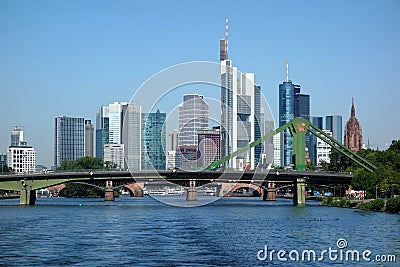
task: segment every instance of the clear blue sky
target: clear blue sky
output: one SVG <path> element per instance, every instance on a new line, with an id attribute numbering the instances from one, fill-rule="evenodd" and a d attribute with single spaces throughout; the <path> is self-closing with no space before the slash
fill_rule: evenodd
<path id="1" fill-rule="evenodd" d="M 285 78 L 285 60 L 289 59 L 289 78 L 302 86 L 302 92 L 311 94 L 311 115 L 341 114 L 346 122 L 350 115 L 351 97 L 355 98 L 356 114 L 362 125 L 364 138 L 381 148 L 393 139 L 400 139 L 400 124 L 399 107 L 400 92 L 397 79 L 400 73 L 400 15 L 400 1 L 233 1 L 52 1 L 0 0 L 0 152 L 6 152 L 9 144 L 12 125 L 23 125 L 26 140 L 37 149 L 37 164 L 53 165 L 53 150 L 54 118 L 62 115 L 84 117 L 95 121 L 95 115 L 100 105 L 118 101 L 129 101 L 135 90 L 150 76 L 164 68 L 180 63 L 197 60 L 219 62 L 219 39 L 225 36 L 225 17 L 229 16 L 229 56 L 240 70 L 255 73 L 256 83 L 260 85 L 269 102 L 276 119 L 278 111 L 278 86 Z"/>

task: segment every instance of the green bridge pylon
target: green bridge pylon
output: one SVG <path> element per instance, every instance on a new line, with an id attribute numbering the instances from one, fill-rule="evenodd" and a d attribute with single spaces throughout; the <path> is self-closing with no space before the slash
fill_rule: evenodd
<path id="1" fill-rule="evenodd" d="M 376 171 L 376 166 L 361 157 L 314 125 L 309 121 L 303 118 L 298 117 L 283 125 L 251 143 L 224 157 L 219 160 L 204 167 L 202 169 L 208 170 L 216 168 L 220 166 L 224 163 L 261 143 L 288 128 L 293 138 L 292 143 L 293 148 L 292 153 L 293 162 L 296 170 L 306 170 L 306 162 L 305 158 L 306 144 L 305 139 L 307 130 L 309 131 L 314 135 L 322 140 L 340 153 L 351 159 L 362 167 L 371 172 Z"/>

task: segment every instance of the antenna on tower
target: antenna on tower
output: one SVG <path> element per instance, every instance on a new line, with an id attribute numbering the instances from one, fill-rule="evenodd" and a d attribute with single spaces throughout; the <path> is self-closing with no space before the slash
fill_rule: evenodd
<path id="1" fill-rule="evenodd" d="M 286 60 L 286 82 L 290 81 L 289 80 L 288 75 L 288 60 Z"/>
<path id="2" fill-rule="evenodd" d="M 225 43 L 226 59 L 228 59 L 228 17 L 226 17 L 226 30 Z"/>

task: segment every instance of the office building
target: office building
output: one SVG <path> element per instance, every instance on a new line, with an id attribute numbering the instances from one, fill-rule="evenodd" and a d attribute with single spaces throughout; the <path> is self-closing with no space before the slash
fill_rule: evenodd
<path id="1" fill-rule="evenodd" d="M 166 145 L 166 127 L 165 123 L 166 119 L 166 113 L 162 113 L 158 110 L 154 113 L 142 113 L 142 167 L 141 165 L 142 170 L 166 170 L 166 155 L 165 151 Z"/>
<path id="2" fill-rule="evenodd" d="M 175 156 L 176 160 L 175 164 L 177 168 L 185 170 L 191 170 L 197 168 L 197 145 L 193 145 L 195 146 L 178 146 Z"/>
<path id="3" fill-rule="evenodd" d="M 91 120 L 85 120 L 85 139 L 84 137 L 85 149 L 84 156 L 93 157 L 94 155 L 94 126 L 91 122 Z"/>
<path id="4" fill-rule="evenodd" d="M 250 143 L 261 137 L 261 112 L 260 87 L 254 84 L 254 73 L 240 73 L 236 67 L 233 67 L 232 62 L 228 56 L 228 37 L 226 32 L 226 38 L 220 41 L 220 55 L 221 79 L 221 157 L 227 156 Z M 258 165 L 263 148 L 263 144 L 260 144 L 255 147 L 229 160 L 225 165 L 226 168 L 236 170 L 242 170 L 243 166 L 253 169 Z"/>
<path id="5" fill-rule="evenodd" d="M 8 167 L 12 168 L 13 173 L 31 173 L 35 172 L 36 162 L 36 153 L 35 149 L 31 146 L 23 145 L 25 146 L 10 146 L 8 149 L 7 159 L 8 161 Z"/>
<path id="6" fill-rule="evenodd" d="M 311 134 L 310 137 L 310 145 L 308 150 L 310 159 L 313 164 L 317 164 L 317 137 Z M 318 127 L 318 128 L 322 130 L 324 128 L 323 123 L 323 117 L 312 117 L 311 119 L 311 123 Z"/>
<path id="7" fill-rule="evenodd" d="M 212 163 L 220 159 L 220 132 L 219 128 L 216 128 L 212 130 L 203 130 L 197 132 L 198 136 L 198 142 L 197 146 L 198 148 L 197 159 L 197 163 L 198 167 L 202 167 L 207 166 Z"/>
<path id="8" fill-rule="evenodd" d="M 101 106 L 99 111 L 96 115 L 96 157 L 102 158 L 103 160 L 104 156 L 104 145 L 109 143 L 109 109 L 108 105 L 104 105 L 106 106 Z"/>
<path id="9" fill-rule="evenodd" d="M 170 150 L 168 151 L 167 152 L 167 160 L 166 164 L 167 166 L 166 165 L 167 170 L 170 169 L 172 169 L 176 167 L 176 151 Z"/>
<path id="10" fill-rule="evenodd" d="M 361 126 L 358 120 L 355 115 L 354 99 L 352 99 L 351 115 L 349 119 L 346 124 L 344 136 L 344 145 L 350 149 L 356 152 L 361 149 L 363 144 L 362 141 L 362 131 Z"/>
<path id="11" fill-rule="evenodd" d="M 168 151 L 176 151 L 176 150 L 178 146 L 178 137 L 179 131 L 176 129 L 172 129 L 174 130 L 169 131 L 168 138 Z"/>
<path id="12" fill-rule="evenodd" d="M 122 144 L 105 144 L 104 147 L 104 162 L 110 162 L 115 164 L 117 169 L 124 169 L 125 164 L 124 159 L 124 145 Z"/>
<path id="13" fill-rule="evenodd" d="M 64 160 L 75 160 L 80 158 L 84 156 L 84 118 L 80 118 L 68 117 L 64 116 L 55 118 L 54 148 L 54 163 L 55 167 L 59 167 Z"/>
<path id="14" fill-rule="evenodd" d="M 11 145 L 9 146 L 21 146 L 26 145 L 26 142 L 24 142 L 24 137 L 22 129 L 22 126 L 14 126 L 14 128 L 11 133 Z"/>
<path id="15" fill-rule="evenodd" d="M 343 142 L 342 137 L 342 116 L 338 115 L 330 115 L 325 117 L 326 121 L 325 122 L 325 129 L 328 130 L 332 132 L 332 137 L 341 143 Z"/>
<path id="16" fill-rule="evenodd" d="M 178 142 L 179 146 L 197 146 L 197 131 L 200 130 L 207 129 L 208 127 L 209 108 L 202 95 L 192 94 L 185 94 L 183 97 L 183 103 L 179 107 L 178 115 L 179 119 L 179 129 Z"/>
<path id="17" fill-rule="evenodd" d="M 279 133 L 273 136 L 273 144 L 274 148 L 273 155 L 273 165 L 277 167 L 283 166 L 282 160 L 281 145 L 281 133 Z"/>
<path id="18" fill-rule="evenodd" d="M 288 80 L 279 85 L 279 126 L 283 125 L 294 119 L 294 84 Z M 290 132 L 287 127 L 281 134 L 281 154 L 282 162 L 283 166 L 289 166 L 292 162 L 292 137 Z"/>
<path id="19" fill-rule="evenodd" d="M 322 162 L 330 163 L 330 155 L 331 149 L 330 145 L 329 145 L 323 141 L 321 139 L 317 138 L 316 153 L 316 165 L 321 165 Z M 332 136 L 332 132 L 327 130 L 324 130 L 322 131 L 330 136 Z"/>
<path id="20" fill-rule="evenodd" d="M 274 162 L 274 146 L 273 137 L 266 139 L 264 143 L 264 148 L 265 160 L 264 164 L 269 164 Z M 275 126 L 274 121 L 265 121 L 264 124 L 264 134 L 268 134 L 269 133 L 275 129 Z"/>
<path id="21" fill-rule="evenodd" d="M 122 142 L 125 146 L 125 159 L 127 166 L 126 166 L 129 170 L 134 171 L 141 170 L 142 146 L 142 125 L 141 106 L 132 102 L 127 105 L 124 105 L 122 109 L 123 124 L 122 131 Z"/>

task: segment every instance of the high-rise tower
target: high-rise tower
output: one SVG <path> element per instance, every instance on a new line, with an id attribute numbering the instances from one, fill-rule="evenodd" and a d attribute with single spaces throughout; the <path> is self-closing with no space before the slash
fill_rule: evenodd
<path id="1" fill-rule="evenodd" d="M 84 118 L 80 118 L 68 117 L 64 116 L 55 118 L 54 150 L 54 166 L 59 167 L 64 160 L 75 160 L 80 158 L 84 156 Z"/>
<path id="2" fill-rule="evenodd" d="M 237 68 L 232 66 L 232 62 L 228 57 L 228 26 L 226 23 L 226 34 L 225 39 L 220 40 L 221 91 L 221 157 L 228 155 L 243 147 L 261 137 L 261 132 L 260 87 L 255 85 L 254 80 L 254 73 L 240 73 Z M 237 156 L 226 163 L 224 167 L 240 170 L 244 168 L 255 168 L 259 161 L 262 150 L 262 144 L 259 145 L 242 154 Z"/>

